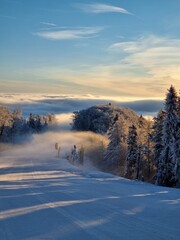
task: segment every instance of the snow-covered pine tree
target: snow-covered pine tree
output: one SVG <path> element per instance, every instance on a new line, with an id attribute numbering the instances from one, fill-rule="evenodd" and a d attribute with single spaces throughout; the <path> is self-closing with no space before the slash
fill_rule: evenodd
<path id="1" fill-rule="evenodd" d="M 79 157 L 79 161 L 80 165 L 83 165 L 84 163 L 84 151 L 85 153 L 84 147 L 85 146 L 81 145 L 78 153 Z"/>
<path id="2" fill-rule="evenodd" d="M 128 140 L 127 138 L 128 147 L 128 151 L 126 163 L 126 172 L 125 177 L 132 179 L 135 179 L 136 177 L 137 164 L 138 152 L 138 145 L 137 130 L 135 126 L 133 125 L 129 127 Z"/>
<path id="3" fill-rule="evenodd" d="M 175 166 L 174 170 L 176 178 L 178 188 L 179 186 L 180 188 L 180 95 L 178 98 L 177 115 L 177 121 L 176 134 L 175 145 L 175 149 L 173 157 L 174 157 Z"/>
<path id="4" fill-rule="evenodd" d="M 154 152 L 154 161 L 157 168 L 158 170 L 160 161 L 163 148 L 163 126 L 166 113 L 165 111 L 161 110 L 160 110 L 157 116 L 157 117 L 154 118 L 154 123 L 152 127 L 153 131 L 151 136 L 152 136 L 151 138 L 154 143 L 154 148 L 153 146 Z"/>
<path id="5" fill-rule="evenodd" d="M 6 141 L 8 137 L 8 133 L 7 128 L 9 128 L 11 125 L 13 120 L 12 117 L 12 113 L 8 108 L 4 106 L 0 106 L 0 141 L 4 141 L 4 140 Z"/>
<path id="6" fill-rule="evenodd" d="M 165 107 L 166 115 L 164 120 L 163 129 L 163 149 L 162 151 L 160 160 L 158 165 L 157 174 L 156 184 L 166 186 L 171 186 L 171 187 L 176 185 L 176 178 L 174 168 L 175 170 L 175 160 L 174 156 L 175 148 L 176 130 L 177 124 L 177 94 L 175 88 L 171 86 L 166 96 L 165 103 Z"/>
<path id="7" fill-rule="evenodd" d="M 110 142 L 109 143 L 107 149 L 106 149 L 104 157 L 107 170 L 118 172 L 118 169 L 120 165 L 121 159 L 121 155 L 123 151 L 123 147 L 122 146 L 125 141 L 126 136 L 125 135 L 124 125 L 125 125 L 124 121 L 120 117 L 118 120 L 117 115 L 112 126 L 108 133 Z"/>
<path id="8" fill-rule="evenodd" d="M 13 112 L 13 119 L 11 127 L 9 134 L 9 136 L 12 142 L 13 141 L 17 139 L 23 134 L 27 134 L 29 133 L 29 129 L 25 119 L 21 116 L 21 114 L 20 110 L 17 110 Z"/>
<path id="9" fill-rule="evenodd" d="M 149 181 L 154 177 L 154 170 L 153 151 L 153 145 L 151 141 L 152 129 L 152 125 L 153 123 L 151 119 L 146 120 L 146 123 L 143 128 L 142 126 L 144 119 L 145 121 L 144 117 L 141 116 L 140 119 L 140 127 L 141 128 L 137 129 L 139 146 L 139 155 L 140 163 L 141 176 L 145 179 Z"/>
<path id="10" fill-rule="evenodd" d="M 79 160 L 79 154 L 78 154 L 76 145 L 75 144 L 71 153 L 71 162 L 76 165 L 78 165 L 80 161 Z"/>

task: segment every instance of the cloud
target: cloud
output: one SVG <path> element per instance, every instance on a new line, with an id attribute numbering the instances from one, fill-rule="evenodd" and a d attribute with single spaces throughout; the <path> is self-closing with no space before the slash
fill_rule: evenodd
<path id="1" fill-rule="evenodd" d="M 54 27 L 57 26 L 56 24 L 48 22 L 40 22 L 41 24 Z"/>
<path id="2" fill-rule="evenodd" d="M 106 58 L 102 55 L 99 56 L 98 61 L 91 62 L 87 56 L 80 64 L 72 58 L 68 63 L 58 64 L 51 66 L 33 67 L 23 70 L 23 80 L 21 75 L 18 76 L 21 81 L 16 81 L 16 84 L 7 79 L 1 80 L 1 92 L 8 92 L 45 93 L 60 94 L 58 93 L 73 94 L 89 94 L 105 96 L 107 97 L 103 99 L 109 99 L 109 96 L 113 96 L 119 98 L 124 101 L 129 100 L 155 99 L 162 100 L 165 96 L 167 88 L 168 89 L 172 83 L 178 91 L 180 88 L 180 83 L 179 79 L 180 73 L 180 40 L 175 38 L 155 36 L 156 35 L 148 35 L 141 38 L 125 41 L 126 38 L 120 39 L 105 50 Z M 76 43 L 81 43 L 81 41 L 77 41 Z M 27 82 L 29 78 L 31 81 Z M 88 30 L 83 28 L 82 30 Z"/>
<path id="3" fill-rule="evenodd" d="M 17 19 L 16 18 L 16 17 L 8 15 L 2 15 L 0 14 L 1 19 L 2 18 L 5 18 L 11 20 Z"/>
<path id="4" fill-rule="evenodd" d="M 142 37 L 138 39 L 133 41 L 121 42 L 115 43 L 110 46 L 110 49 L 116 51 L 116 52 L 125 53 L 127 57 L 124 58 L 124 62 L 129 63 L 132 65 L 140 65 L 146 68 L 151 68 L 157 66 L 159 69 L 159 67 L 170 66 L 174 66 L 174 64 L 178 64 L 179 66 L 180 60 L 180 40 L 166 37 L 161 37 L 153 35 L 149 35 L 149 36 Z"/>
<path id="5" fill-rule="evenodd" d="M 142 100 L 140 101 L 136 101 L 120 103 L 120 106 L 127 107 L 132 109 L 136 112 L 140 114 L 147 114 L 153 116 L 157 115 L 156 114 L 159 110 L 164 108 L 163 103 L 163 101 L 161 100 Z"/>
<path id="6" fill-rule="evenodd" d="M 105 28 L 101 27 L 79 27 L 81 28 L 71 29 L 67 29 L 52 31 L 43 31 L 33 34 L 43 38 L 51 40 L 70 40 L 86 38 L 93 37 Z"/>
<path id="7" fill-rule="evenodd" d="M 60 124 L 64 126 L 69 124 L 71 120 L 71 116 L 72 112 L 81 110 L 90 107 L 94 105 L 103 104 L 107 104 L 110 102 L 117 106 L 131 108 L 139 114 L 150 115 L 154 116 L 163 106 L 163 100 L 141 100 L 137 101 L 129 99 L 129 101 L 125 100 L 123 102 L 123 97 L 118 99 L 117 98 L 97 95 L 98 96 L 92 95 L 61 95 L 37 94 L 4 94 L 0 93 L 0 104 L 8 106 L 12 109 L 14 109 L 18 107 L 22 109 L 24 117 L 28 117 L 29 113 L 44 115 L 48 113 L 52 113 L 56 114 L 60 122 Z"/>
<path id="8" fill-rule="evenodd" d="M 179 83 L 180 67 L 180 40 L 175 38 L 155 36 L 156 35 L 149 35 L 137 39 L 132 41 L 128 41 L 118 42 L 111 45 L 109 49 L 113 54 L 119 54 L 121 57 L 121 61 L 119 61 L 121 70 L 124 67 L 128 73 L 128 71 L 134 73 L 135 77 L 143 78 L 148 79 L 155 84 L 152 88 L 156 88 L 156 85 L 160 82 L 166 84 L 166 86 L 172 84 L 176 84 L 178 88 L 180 87 Z"/>
<path id="9" fill-rule="evenodd" d="M 83 4 L 79 5 L 79 8 L 84 11 L 86 12 L 93 13 L 117 13 L 130 14 L 132 14 L 125 9 L 120 7 L 119 7 L 111 5 L 104 4 L 100 4 L 96 3 L 98 4 Z"/>

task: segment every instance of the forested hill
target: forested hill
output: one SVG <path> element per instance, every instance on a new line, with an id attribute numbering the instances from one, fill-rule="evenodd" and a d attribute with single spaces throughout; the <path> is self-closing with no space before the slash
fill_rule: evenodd
<path id="1" fill-rule="evenodd" d="M 151 181 L 154 175 L 154 165 L 153 158 L 150 154 L 150 147 L 149 136 L 151 129 L 152 122 L 147 120 L 142 116 L 138 116 L 134 111 L 128 108 L 118 107 L 111 104 L 101 105 L 91 107 L 85 110 L 83 110 L 74 113 L 73 124 L 72 129 L 78 131 L 90 131 L 104 135 L 108 135 L 109 142 L 107 146 L 102 145 L 100 151 L 103 154 L 98 154 L 98 159 L 95 161 L 93 157 L 93 164 L 97 167 L 101 169 L 106 171 L 115 173 L 121 176 L 125 176 L 131 179 L 140 178 L 136 175 L 142 176 L 147 181 Z M 127 166 L 128 164 L 127 160 L 129 155 L 129 150 L 131 154 L 131 163 L 133 163 L 133 166 L 128 167 L 132 171 L 129 173 L 127 173 Z M 137 175 L 137 165 L 136 160 L 141 158 L 141 169 L 138 170 L 139 173 Z M 131 134 L 131 130 L 134 131 Z"/>
<path id="2" fill-rule="evenodd" d="M 99 105 L 93 106 L 87 109 L 79 111 L 80 112 L 74 112 L 73 123 L 72 128 L 73 130 L 82 131 L 91 131 L 97 133 L 103 134 L 107 133 L 115 121 L 121 122 L 121 125 L 123 125 L 125 129 L 125 132 L 128 131 L 128 127 L 134 125 L 135 125 L 137 129 L 145 128 L 149 125 L 149 121 L 148 121 L 142 116 L 137 115 L 134 111 L 128 108 L 120 107 L 115 106 L 111 104 L 106 104 L 108 105 Z"/>
<path id="3" fill-rule="evenodd" d="M 128 108 L 116 107 L 111 104 L 106 105 L 94 106 L 88 109 L 74 113 L 73 124 L 73 129 L 83 131 L 91 131 L 102 134 L 108 133 L 108 138 L 109 142 L 107 146 L 102 146 L 102 156 L 97 165 L 106 170 L 131 179 L 139 179 L 147 181 L 154 182 L 159 185 L 174 187 L 180 187 L 180 97 L 177 93 L 175 88 L 172 85 L 168 90 L 165 100 L 164 107 L 153 120 L 152 122 L 147 120 L 142 116 L 139 116 Z"/>

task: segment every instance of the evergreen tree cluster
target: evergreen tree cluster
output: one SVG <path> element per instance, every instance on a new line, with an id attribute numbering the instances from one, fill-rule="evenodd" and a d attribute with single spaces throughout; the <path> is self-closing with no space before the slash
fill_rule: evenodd
<path id="1" fill-rule="evenodd" d="M 111 131 L 113 126 L 116 121 L 120 122 L 119 123 L 119 124 L 123 121 L 125 122 L 126 128 L 126 133 L 128 130 L 128 126 L 134 123 L 138 128 L 144 128 L 147 122 L 142 116 L 139 117 L 134 111 L 128 108 L 121 107 L 117 107 L 112 104 L 108 104 L 106 105 L 101 105 L 93 106 L 87 109 L 76 112 L 74 112 L 73 119 L 72 130 L 81 131 L 90 131 L 101 134 L 106 134 Z"/>
<path id="2" fill-rule="evenodd" d="M 163 110 L 160 110 L 156 117 L 152 121 L 144 119 L 143 116 L 137 116 L 132 110 L 125 108 L 119 108 L 112 105 L 113 104 L 92 107 L 86 110 L 74 113 L 73 126 L 73 130 L 87 131 L 91 131 L 102 134 L 107 134 L 110 142 L 104 150 L 104 156 L 102 162 L 95 165 L 106 171 L 109 171 L 120 175 L 130 179 L 136 179 L 146 181 L 153 182 L 159 185 L 172 187 L 176 186 L 180 187 L 180 96 L 177 95 L 175 88 L 171 86 L 168 91 L 166 97 Z"/>
<path id="3" fill-rule="evenodd" d="M 128 108 L 117 107 L 112 104 L 102 105 L 94 106 L 85 110 L 82 110 L 74 114 L 72 130 L 85 131 L 91 131 L 105 135 L 107 135 L 109 139 L 109 143 L 105 149 L 103 149 L 103 159 L 100 161 L 94 161 L 95 156 L 92 159 L 94 165 L 99 168 L 105 171 L 109 171 L 124 176 L 126 172 L 127 166 L 128 144 L 128 138 L 129 126 L 133 125 L 136 129 L 138 137 L 138 147 L 140 143 L 146 145 L 146 153 L 144 153 L 142 161 L 144 161 L 143 167 L 145 170 L 147 163 L 147 157 L 148 135 L 147 131 L 150 127 L 149 128 L 150 122 L 142 116 L 138 116 L 135 112 Z M 129 179 L 134 177 L 129 175 Z M 136 155 L 138 155 L 137 148 L 136 150 Z"/>
<path id="4" fill-rule="evenodd" d="M 47 127 L 56 123 L 56 119 L 54 115 L 53 114 L 49 114 L 45 116 L 36 115 L 30 114 L 28 118 L 26 120 L 22 115 L 21 110 L 19 109 L 12 111 L 5 106 L 0 106 L 0 142 L 11 142 L 15 141 L 18 137 L 25 135 L 27 135 L 33 133 L 39 133 L 47 129 Z"/>
<path id="5" fill-rule="evenodd" d="M 73 124 L 72 129 L 78 131 L 91 131 L 97 133 L 103 134 L 103 133 L 107 132 L 111 124 L 111 120 L 110 116 L 112 113 L 111 107 L 102 105 L 103 106 L 94 106 L 89 108 L 85 110 L 82 110 L 78 112 L 74 112 L 73 120 Z"/>
<path id="6" fill-rule="evenodd" d="M 154 158 L 156 165 L 157 170 L 156 175 L 156 184 L 166 186 L 179 186 L 180 182 L 180 123 L 180 109 L 179 104 L 180 100 L 180 96 L 177 95 L 175 88 L 171 86 L 166 96 L 164 110 L 159 112 L 157 117 L 154 119 L 153 132 L 152 139 L 154 143 Z"/>
<path id="7" fill-rule="evenodd" d="M 47 128 L 47 127 L 51 125 L 56 124 L 56 119 L 54 114 L 49 114 L 45 116 L 35 115 L 34 115 L 31 113 L 28 118 L 27 123 L 29 127 L 32 131 L 36 133 L 41 132 Z"/>

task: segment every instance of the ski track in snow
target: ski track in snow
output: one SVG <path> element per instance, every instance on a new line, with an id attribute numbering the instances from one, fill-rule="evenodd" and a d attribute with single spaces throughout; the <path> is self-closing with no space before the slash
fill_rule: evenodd
<path id="1" fill-rule="evenodd" d="M 23 239 L 32 240 L 38 239 L 87 240 L 129 240 L 133 239 L 142 240 L 176 240 L 180 239 L 180 190 L 156 186 L 150 184 L 134 181 L 127 180 L 113 175 L 93 170 L 71 166 L 66 160 L 55 158 L 48 159 L 26 158 L 21 158 L 17 159 L 3 156 L 0 160 L 0 240 L 19 240 Z"/>

